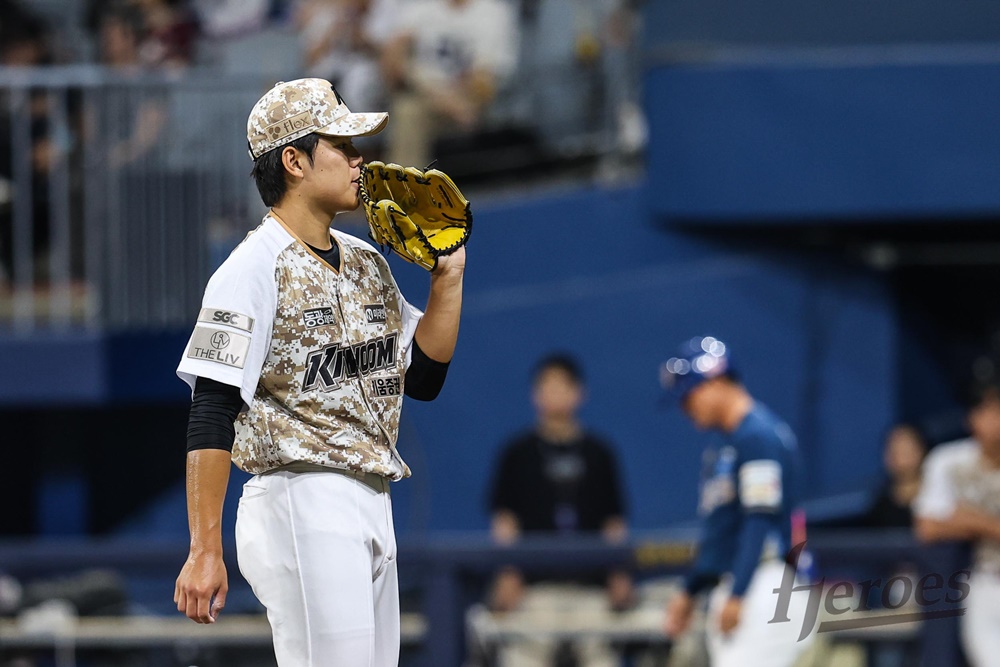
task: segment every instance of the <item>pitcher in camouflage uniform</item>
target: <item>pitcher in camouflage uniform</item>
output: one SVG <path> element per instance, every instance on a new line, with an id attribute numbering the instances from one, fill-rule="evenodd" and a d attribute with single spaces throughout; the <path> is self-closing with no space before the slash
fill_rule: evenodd
<path id="1" fill-rule="evenodd" d="M 174 590 L 178 609 L 196 622 L 213 623 L 226 602 L 227 576 L 222 557 L 220 520 L 231 461 L 254 476 L 243 488 L 236 528 L 238 563 L 269 616 L 278 663 L 282 666 L 382 667 L 398 664 L 400 630 L 396 554 L 388 483 L 411 474 L 396 449 L 403 395 L 431 401 L 441 390 L 457 338 L 465 260 L 464 248 L 442 259 L 432 275 L 426 313 L 407 303 L 397 287 L 385 258 L 371 245 L 330 227 L 335 214 L 357 208 L 362 159 L 351 138 L 379 133 L 388 121 L 386 113 L 351 113 L 328 81 L 304 79 L 276 85 L 255 104 L 246 127 L 255 181 L 269 212 L 209 280 L 199 316 L 177 372 L 194 390 L 188 432 L 187 480 L 191 549 Z"/>
<path id="2" fill-rule="evenodd" d="M 1000 665 L 1000 530 L 1000 376 L 977 380 L 972 386 L 967 421 L 972 438 L 936 445 L 924 460 L 922 488 L 913 505 L 917 538 L 927 542 L 966 540 L 973 544 L 973 559 L 971 571 L 961 571 L 954 575 L 962 592 L 955 601 L 964 602 L 965 614 L 961 620 L 961 636 L 966 659 L 971 667 L 995 667 Z M 966 584 L 958 577 L 962 574 L 970 576 Z"/>

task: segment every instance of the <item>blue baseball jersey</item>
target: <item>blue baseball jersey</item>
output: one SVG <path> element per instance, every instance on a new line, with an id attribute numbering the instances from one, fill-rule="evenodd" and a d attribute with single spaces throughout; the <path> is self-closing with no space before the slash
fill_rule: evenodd
<path id="1" fill-rule="evenodd" d="M 687 579 L 687 589 L 692 594 L 716 581 L 722 574 L 733 573 L 733 595 L 743 595 L 758 564 L 764 558 L 784 558 L 791 545 L 791 513 L 798 501 L 797 485 L 800 479 L 797 445 L 792 429 L 765 406 L 756 403 L 735 431 L 717 437 L 704 454 L 699 510 L 702 521 L 702 533 L 694 569 Z"/>

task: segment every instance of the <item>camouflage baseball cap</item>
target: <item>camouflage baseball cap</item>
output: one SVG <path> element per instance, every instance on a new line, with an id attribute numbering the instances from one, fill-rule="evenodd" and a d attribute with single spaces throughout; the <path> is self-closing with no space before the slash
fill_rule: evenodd
<path id="1" fill-rule="evenodd" d="M 251 112 L 247 124 L 247 135 L 250 155 L 254 160 L 274 148 L 285 145 L 312 132 L 325 135 L 354 137 L 373 135 L 385 128 L 389 114 L 382 112 L 352 113 L 329 81 L 317 78 L 306 78 L 287 82 L 279 82 L 256 103 Z"/>

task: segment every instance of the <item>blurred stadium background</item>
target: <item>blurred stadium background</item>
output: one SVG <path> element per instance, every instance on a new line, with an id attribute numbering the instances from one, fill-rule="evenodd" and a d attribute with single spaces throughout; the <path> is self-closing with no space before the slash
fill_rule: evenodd
<path id="1" fill-rule="evenodd" d="M 701 439 L 679 414 L 659 408 L 656 366 L 687 336 L 711 333 L 731 344 L 751 390 L 788 419 L 802 442 L 817 517 L 851 513 L 881 469 L 881 442 L 888 426 L 916 421 L 935 443 L 963 435 L 962 388 L 1000 347 L 1000 232 L 995 221 L 1000 211 L 1000 5 L 992 0 L 863 2 L 690 0 L 508 0 L 518 13 L 519 63 L 478 132 L 439 140 L 434 155 L 471 196 L 476 216 L 460 345 L 445 390 L 437 402 L 407 407 L 400 445 L 415 475 L 394 488 L 409 623 L 404 664 L 462 664 L 461 612 L 473 595 L 433 562 L 437 557 L 488 563 L 486 486 L 498 448 L 509 433 L 531 422 L 527 375 L 536 358 L 555 349 L 576 353 L 585 364 L 590 390 L 584 418 L 617 444 L 636 538 L 681 535 L 694 517 Z M 0 664 L 269 665 L 267 637 L 251 616 L 260 611 L 233 565 L 229 614 L 250 619 L 217 642 L 200 640 L 172 611 L 172 583 L 186 553 L 183 465 L 188 392 L 174 374 L 208 275 L 264 213 L 250 179 L 244 128 L 248 108 L 274 81 L 302 75 L 303 48 L 291 0 L 162 2 L 194 19 L 188 60 L 116 68 L 99 43 L 100 14 L 110 3 L 69 0 L 2 0 L 0 8 L 0 428 L 5 475 L 0 490 L 0 614 L 14 619 L 34 603 L 68 597 L 82 614 L 138 619 L 146 625 L 95 627 L 91 638 L 66 630 L 67 610 L 51 605 L 26 620 L 42 633 L 0 619 Z M 393 263 L 403 290 L 417 304 L 427 292 L 422 271 Z M 241 477 L 235 476 L 225 514 L 230 533 Z M 944 661 L 924 665 L 960 664 L 948 637 Z M 226 6 L 246 23 L 225 31 Z M 360 217 L 345 222 L 363 236 Z"/>

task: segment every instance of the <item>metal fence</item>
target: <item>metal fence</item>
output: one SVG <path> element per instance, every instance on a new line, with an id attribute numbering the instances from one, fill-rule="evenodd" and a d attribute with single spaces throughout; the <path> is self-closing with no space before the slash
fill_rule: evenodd
<path id="1" fill-rule="evenodd" d="M 209 272 L 265 211 L 251 181 L 244 122 L 249 109 L 275 79 L 194 69 L 174 76 L 146 73 L 126 75 L 91 65 L 33 69 L 0 68 L 0 328 L 29 331 L 41 328 L 98 327 L 103 329 L 158 328 L 186 323 L 197 308 Z M 601 110 L 600 72 L 583 72 L 551 65 L 544 71 L 522 70 L 498 105 L 491 122 L 527 125 L 551 151 L 577 150 L 582 141 L 593 151 L 608 146 L 608 114 Z M 572 113 L 582 113 L 574 127 Z"/>
<path id="2" fill-rule="evenodd" d="M 157 327 L 185 321 L 198 303 L 210 264 L 208 239 L 243 227 L 262 210 L 250 180 L 244 125 L 246 112 L 271 82 L 197 75 L 177 79 L 147 75 L 128 77 L 93 68 L 72 67 L 0 72 L 0 257 L 6 286 L 0 298 L 0 320 L 22 330 L 42 326 Z"/>

